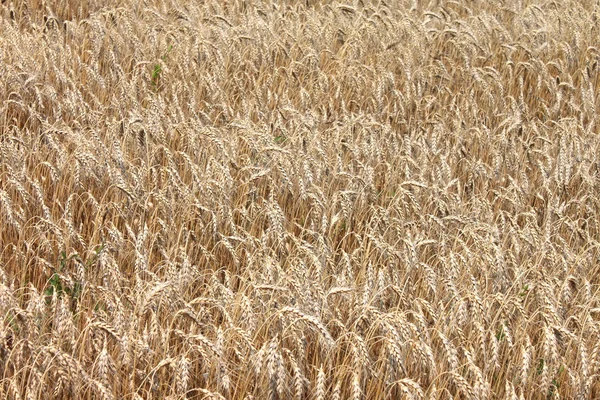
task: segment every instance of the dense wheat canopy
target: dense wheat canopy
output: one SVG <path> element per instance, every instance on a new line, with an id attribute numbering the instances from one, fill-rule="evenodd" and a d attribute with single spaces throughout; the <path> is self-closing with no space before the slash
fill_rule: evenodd
<path id="1" fill-rule="evenodd" d="M 600 129 L 597 113 L 600 80 L 599 5 L 594 1 L 398 1 L 118 0 L 11 0 L 0 3 L 0 397 L 10 399 L 556 399 L 600 398 Z"/>

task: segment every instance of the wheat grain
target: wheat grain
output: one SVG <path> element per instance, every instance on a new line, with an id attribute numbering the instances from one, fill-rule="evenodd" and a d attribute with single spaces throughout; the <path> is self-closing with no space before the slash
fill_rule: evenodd
<path id="1" fill-rule="evenodd" d="M 315 392 L 314 399 L 317 400 L 324 400 L 325 398 L 326 390 L 325 385 L 326 381 L 326 377 L 322 367 L 321 366 L 318 370 L 317 376 L 317 380 L 315 388 Z"/>

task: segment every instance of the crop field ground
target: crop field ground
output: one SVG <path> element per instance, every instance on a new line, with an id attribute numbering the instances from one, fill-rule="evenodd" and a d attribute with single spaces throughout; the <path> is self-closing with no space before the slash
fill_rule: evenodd
<path id="1" fill-rule="evenodd" d="M 470 0 L 462 1 L 54 0 L 6 0 L 0 6 L 0 399 L 358 399 L 600 399 L 600 142 L 598 113 L 600 76 L 600 5 L 595 1 Z"/>

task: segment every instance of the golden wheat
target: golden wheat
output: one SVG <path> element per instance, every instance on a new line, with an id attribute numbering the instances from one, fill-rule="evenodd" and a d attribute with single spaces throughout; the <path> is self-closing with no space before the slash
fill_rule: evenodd
<path id="1" fill-rule="evenodd" d="M 596 28 L 600 7 L 592 1 L 450 1 L 308 0 L 303 2 L 230 0 L 186 1 L 115 1 L 27 0 L 0 4 L 0 307 L 0 397 L 14 399 L 62 398 L 105 399 L 189 398 L 252 399 L 506 398 L 515 399 L 588 398 L 600 397 L 600 306 L 598 302 L 600 233 L 598 105 L 600 49 Z"/>

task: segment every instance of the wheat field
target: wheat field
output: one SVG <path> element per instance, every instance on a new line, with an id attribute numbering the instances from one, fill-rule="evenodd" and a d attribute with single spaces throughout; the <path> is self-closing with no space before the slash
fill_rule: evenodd
<path id="1" fill-rule="evenodd" d="M 600 141 L 597 111 L 600 80 L 599 5 L 596 1 L 436 1 L 80 0 L 10 0 L 0 3 L 0 397 L 4 399 L 591 399 L 600 397 Z"/>

